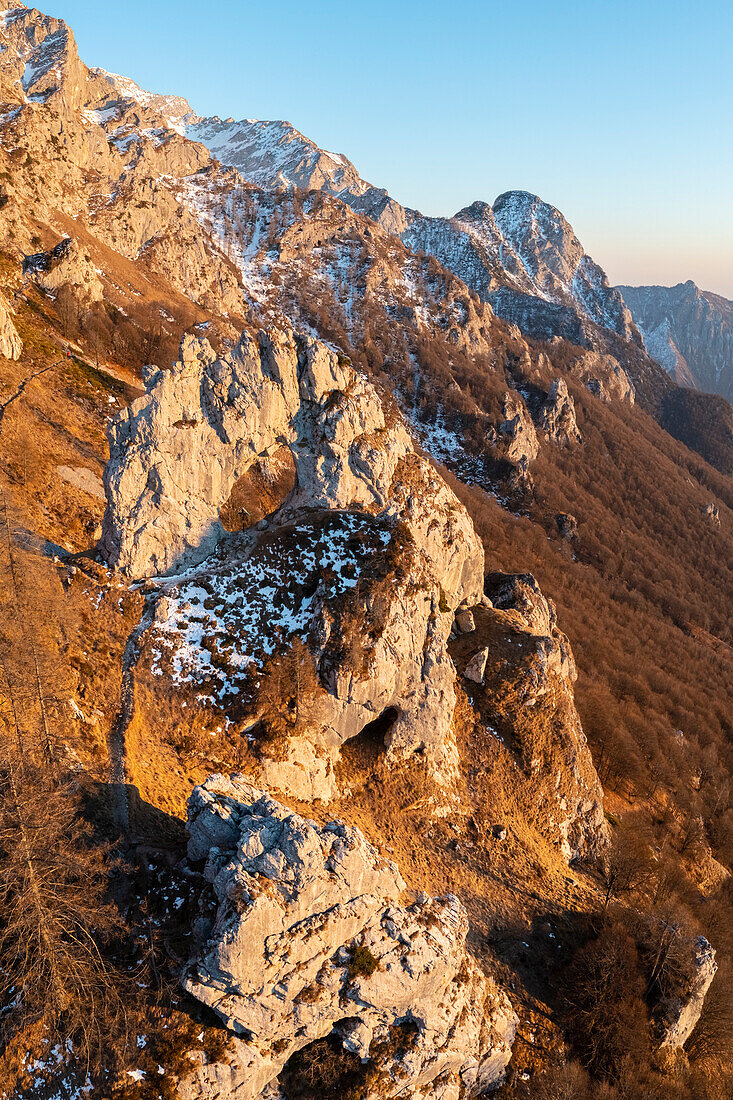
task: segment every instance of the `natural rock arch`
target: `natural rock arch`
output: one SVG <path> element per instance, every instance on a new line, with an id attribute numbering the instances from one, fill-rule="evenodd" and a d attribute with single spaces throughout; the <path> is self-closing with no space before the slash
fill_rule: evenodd
<path id="1" fill-rule="evenodd" d="M 147 392 L 109 425 L 110 459 L 104 475 L 108 503 L 101 546 L 111 564 L 134 577 L 170 573 L 205 559 L 225 532 L 218 517 L 237 480 L 257 461 L 288 445 L 292 452 L 297 474 L 291 504 L 328 508 L 383 508 L 398 462 L 413 449 L 401 420 L 387 427 L 382 406 L 375 390 L 358 377 L 348 363 L 316 340 L 288 332 L 259 333 L 256 341 L 246 331 L 232 351 L 218 360 L 208 341 L 184 336 L 179 360 L 170 371 L 151 371 L 146 378 Z"/>

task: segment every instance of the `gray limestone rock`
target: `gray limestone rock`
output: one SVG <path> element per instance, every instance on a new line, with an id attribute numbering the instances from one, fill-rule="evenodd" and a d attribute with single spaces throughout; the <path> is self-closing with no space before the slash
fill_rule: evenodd
<path id="1" fill-rule="evenodd" d="M 548 392 L 547 398 L 541 410 L 540 421 L 541 427 L 551 440 L 561 445 L 569 445 L 581 442 L 581 435 L 576 422 L 574 402 L 568 391 L 567 384 L 563 378 L 558 377 L 552 383 Z"/>
<path id="2" fill-rule="evenodd" d="M 189 799 L 189 857 L 206 861 L 205 876 L 212 885 L 216 908 L 215 922 L 184 972 L 185 990 L 212 1008 L 244 1041 L 235 1042 L 229 1066 L 202 1064 L 182 1086 L 185 1100 L 215 1096 L 224 1072 L 232 1096 L 255 1099 L 273 1082 L 292 1053 L 336 1030 L 345 1046 L 368 1059 L 373 1041 L 388 1038 L 392 1027 L 408 1019 L 416 1026 L 415 1041 L 396 1060 L 375 1095 L 396 1096 L 409 1084 L 411 1096 L 429 1098 L 458 1095 L 476 1096 L 499 1082 L 509 1058 L 517 1021 L 508 998 L 478 967 L 464 946 L 469 922 L 457 897 L 431 898 L 424 894 L 407 906 L 399 901 L 404 884 L 394 863 L 385 861 L 357 829 L 336 821 L 319 825 L 295 814 L 239 777 L 211 776 Z M 442 1091 L 451 1081 L 453 1091 Z"/>
<path id="3" fill-rule="evenodd" d="M 464 676 L 469 679 L 477 683 L 481 683 L 483 678 L 488 658 L 488 648 L 484 648 L 476 653 L 468 662 L 464 671 Z"/>
<path id="4" fill-rule="evenodd" d="M 678 1049 L 682 1048 L 694 1029 L 701 1015 L 705 997 L 718 969 L 715 958 L 716 952 L 704 936 L 700 936 L 691 946 L 693 954 L 692 978 L 687 988 L 681 990 L 677 996 L 670 999 L 666 1005 L 665 1024 L 661 1048 Z"/>
<path id="5" fill-rule="evenodd" d="M 74 238 L 67 237 L 62 240 L 51 250 L 28 256 L 24 262 L 24 273 L 32 277 L 37 284 L 45 290 L 53 294 L 57 293 L 61 287 L 67 286 L 72 288 L 80 298 L 95 301 L 101 301 L 103 297 L 103 287 L 89 256 Z"/>

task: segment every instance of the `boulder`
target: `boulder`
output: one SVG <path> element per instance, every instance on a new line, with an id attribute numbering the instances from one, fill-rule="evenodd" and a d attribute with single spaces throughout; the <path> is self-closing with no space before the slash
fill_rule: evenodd
<path id="1" fill-rule="evenodd" d="M 716 952 L 704 936 L 700 936 L 690 947 L 693 956 L 690 979 L 685 988 L 681 989 L 677 995 L 669 998 L 665 1007 L 664 1029 L 661 1047 L 672 1050 L 682 1048 L 694 1029 L 701 1015 L 705 997 L 717 971 Z"/>
<path id="2" fill-rule="evenodd" d="M 103 501 L 106 499 L 102 481 L 99 476 L 87 467 L 79 467 L 57 466 L 57 472 L 62 480 L 87 494 Z"/>
<path id="3" fill-rule="evenodd" d="M 404 884 L 394 863 L 384 860 L 358 829 L 334 820 L 321 825 L 297 815 L 239 777 L 212 776 L 189 799 L 189 859 L 205 863 L 204 875 L 212 890 L 213 917 L 197 924 L 199 946 L 182 975 L 185 990 L 215 1011 L 229 1029 L 246 1040 L 233 1043 L 228 1067 L 200 1062 L 192 1077 L 181 1083 L 185 1100 L 211 1095 L 210 1084 L 227 1076 L 227 1095 L 253 1100 L 276 1079 L 290 1057 L 308 1044 L 332 1034 L 363 1059 L 399 1025 L 410 1020 L 414 1040 L 395 1056 L 383 1078 L 366 1095 L 370 1097 L 405 1095 L 431 1097 L 478 1095 L 501 1081 L 518 1023 L 507 996 L 482 972 L 465 948 L 469 921 L 457 897 L 432 898 L 423 893 L 409 906 L 399 902 Z"/>
<path id="4" fill-rule="evenodd" d="M 706 504 L 703 510 L 706 518 L 713 524 L 720 527 L 720 513 L 718 505 L 713 502 Z"/>
<path id="5" fill-rule="evenodd" d="M 475 622 L 474 617 L 470 609 L 460 609 L 456 615 L 455 622 L 458 631 L 463 634 L 475 631 Z"/>
<path id="6" fill-rule="evenodd" d="M 488 657 L 488 648 L 484 648 L 476 653 L 471 657 L 466 665 L 464 672 L 464 677 L 477 683 L 482 683 Z"/>

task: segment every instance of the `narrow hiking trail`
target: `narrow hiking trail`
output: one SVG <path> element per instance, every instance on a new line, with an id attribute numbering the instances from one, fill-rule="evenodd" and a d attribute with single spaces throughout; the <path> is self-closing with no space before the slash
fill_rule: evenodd
<path id="1" fill-rule="evenodd" d="M 108 734 L 109 776 L 112 794 L 112 812 L 113 822 L 126 839 L 130 840 L 130 817 L 129 808 L 126 734 L 133 717 L 135 708 L 135 688 L 134 671 L 139 655 L 139 644 L 145 632 L 152 623 L 152 610 L 146 606 L 139 623 L 129 634 L 123 654 L 120 696 L 120 708 Z"/>
<path id="2" fill-rule="evenodd" d="M 64 361 L 60 360 L 59 362 L 52 364 L 32 373 L 22 380 L 15 392 L 4 402 L 0 406 L 0 429 L 2 428 L 2 424 L 6 410 L 16 400 L 21 397 L 29 383 L 38 377 L 57 367 Z"/>

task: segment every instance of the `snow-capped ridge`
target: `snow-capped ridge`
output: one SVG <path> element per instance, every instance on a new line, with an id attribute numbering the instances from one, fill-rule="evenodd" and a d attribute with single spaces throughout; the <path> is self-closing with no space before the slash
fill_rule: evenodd
<path id="1" fill-rule="evenodd" d="M 319 147 L 287 121 L 247 119 L 237 121 L 213 117 L 191 119 L 186 128 L 186 136 L 205 145 L 214 156 L 227 166 L 234 167 L 250 182 L 267 189 L 300 188 L 304 190 L 316 189 L 339 195 L 361 195 L 372 186 L 360 178 L 354 166 L 344 154 L 329 152 Z"/>
<path id="2" fill-rule="evenodd" d="M 199 117 L 185 98 L 180 96 L 154 93 L 145 90 L 131 79 L 97 67 L 89 70 L 92 76 L 100 77 L 107 81 L 120 98 L 133 100 L 144 107 L 150 108 L 162 114 L 168 126 L 184 137 L 187 125 L 199 121 Z"/>

